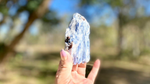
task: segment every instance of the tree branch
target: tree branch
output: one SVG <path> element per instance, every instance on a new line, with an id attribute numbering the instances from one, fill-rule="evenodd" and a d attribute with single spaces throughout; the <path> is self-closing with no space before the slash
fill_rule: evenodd
<path id="1" fill-rule="evenodd" d="M 19 42 L 21 40 L 25 33 L 29 28 L 33 22 L 37 19 L 41 17 L 46 13 L 48 9 L 49 3 L 51 0 L 43 0 L 43 1 L 39 7 L 36 9 L 38 10 L 36 10 L 31 14 L 30 15 L 28 19 L 28 21 L 25 26 L 22 32 L 15 37 L 10 44 L 6 47 L 5 52 L 1 53 L 0 54 L 0 63 L 2 63 L 6 60 L 7 60 L 8 57 L 10 52 L 13 51 L 13 50 L 15 47 Z"/>

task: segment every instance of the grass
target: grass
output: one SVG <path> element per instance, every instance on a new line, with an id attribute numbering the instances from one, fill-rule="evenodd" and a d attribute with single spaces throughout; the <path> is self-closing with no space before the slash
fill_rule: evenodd
<path id="1" fill-rule="evenodd" d="M 51 52 L 37 53 L 32 56 L 26 56 L 22 53 L 17 54 L 17 55 L 8 62 L 6 67 L 6 73 L 0 76 L 0 84 L 54 84 L 55 76 L 58 66 L 58 64 L 60 59 L 59 54 L 59 50 L 58 50 Z M 111 53 L 100 53 L 103 52 L 108 52 L 104 50 L 100 52 L 97 51 L 91 52 L 91 60 L 89 63 L 91 66 L 95 60 L 95 59 L 100 58 L 102 63 L 100 71 L 97 78 L 96 83 L 97 84 L 101 83 L 102 84 L 148 84 L 149 81 L 150 83 L 150 76 L 149 59 L 150 57 L 145 55 L 144 56 L 140 56 L 139 58 L 134 60 L 129 58 L 129 56 L 120 60 L 115 60 L 115 54 L 113 50 L 113 48 L 111 52 L 109 48 L 108 51 Z M 89 73 L 91 69 L 92 66 L 88 67 L 87 68 L 87 73 Z M 138 81 L 133 81 L 136 79 Z"/>

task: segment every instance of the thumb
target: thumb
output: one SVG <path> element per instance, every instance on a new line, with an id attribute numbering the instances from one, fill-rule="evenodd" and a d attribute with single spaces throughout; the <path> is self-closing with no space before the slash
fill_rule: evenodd
<path id="1" fill-rule="evenodd" d="M 60 53 L 61 57 L 61 61 L 60 66 L 61 64 L 61 69 L 64 69 L 70 71 L 72 70 L 73 61 L 72 60 L 72 56 L 66 51 L 62 49 Z"/>
<path id="2" fill-rule="evenodd" d="M 72 70 L 73 63 L 72 56 L 66 51 L 62 49 L 60 53 L 61 59 L 59 65 L 59 67 L 57 73 L 59 75 L 66 76 L 68 74 L 69 76 Z"/>

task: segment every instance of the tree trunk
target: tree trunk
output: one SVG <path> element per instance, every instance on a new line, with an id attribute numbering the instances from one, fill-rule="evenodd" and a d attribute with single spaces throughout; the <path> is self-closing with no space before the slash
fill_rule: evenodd
<path id="1" fill-rule="evenodd" d="M 0 27 L 4 22 L 5 24 L 6 17 L 7 16 L 3 16 L 2 22 L 1 20 L 0 22 Z M 0 29 L 1 31 L 1 26 Z"/>
<path id="2" fill-rule="evenodd" d="M 119 22 L 118 26 L 119 24 L 118 29 L 118 37 L 117 41 L 118 39 L 117 48 L 118 54 L 118 58 L 120 58 L 122 54 L 122 49 L 123 35 L 123 23 L 124 25 L 123 21 L 123 17 L 121 13 L 120 13 L 118 17 Z"/>
<path id="3" fill-rule="evenodd" d="M 1 22 L 0 20 L 0 25 L 2 25 L 5 21 L 7 16 L 3 16 L 3 18 Z"/>
<path id="4" fill-rule="evenodd" d="M 22 32 L 15 37 L 9 45 L 5 48 L 4 52 L 0 53 L 0 63 L 2 63 L 8 58 L 10 53 L 11 53 L 12 49 L 13 51 L 15 47 L 19 42 L 24 35 L 25 33 L 29 28 L 32 23 L 37 19 L 43 16 L 47 11 L 49 4 L 50 0 L 43 0 L 43 1 L 39 7 L 38 6 L 37 10 L 34 11 L 29 17 L 28 21 L 25 26 Z"/>

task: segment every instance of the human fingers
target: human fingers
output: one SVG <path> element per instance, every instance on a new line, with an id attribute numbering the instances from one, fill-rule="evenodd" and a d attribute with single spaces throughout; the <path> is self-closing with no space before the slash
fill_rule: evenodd
<path id="1" fill-rule="evenodd" d="M 87 63 L 82 63 L 78 65 L 78 69 L 77 70 L 78 74 L 81 74 L 79 75 L 85 76 L 86 64 Z"/>
<path id="2" fill-rule="evenodd" d="M 61 58 L 58 69 L 56 76 L 57 77 L 61 75 L 63 76 L 67 76 L 66 75 L 71 73 L 73 63 L 71 55 L 66 51 L 62 49 L 60 53 Z"/>
<path id="3" fill-rule="evenodd" d="M 72 71 L 77 71 L 78 68 L 78 64 L 74 65 L 73 64 Z"/>
<path id="4" fill-rule="evenodd" d="M 100 61 L 101 60 L 97 59 L 94 64 L 92 69 L 88 76 L 88 79 L 92 80 L 94 82 L 98 73 L 100 65 Z"/>

